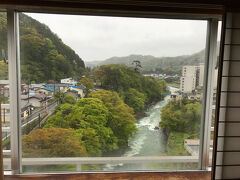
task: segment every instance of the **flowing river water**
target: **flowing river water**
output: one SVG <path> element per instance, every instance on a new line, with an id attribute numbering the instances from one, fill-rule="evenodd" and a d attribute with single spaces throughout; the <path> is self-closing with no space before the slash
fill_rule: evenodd
<path id="1" fill-rule="evenodd" d="M 164 139 L 164 135 L 161 129 L 155 129 L 155 127 L 159 127 L 159 123 L 161 120 L 161 108 L 165 106 L 170 98 L 170 95 L 167 95 L 164 99 L 164 100 L 158 102 L 154 105 L 151 107 L 145 112 L 147 116 L 142 118 L 138 119 L 136 125 L 138 129 L 137 133 L 134 136 L 134 137 L 129 140 L 129 147 L 122 156 L 122 157 L 145 156 L 160 156 L 162 152 L 163 153 L 165 152 L 166 144 Z M 147 167 L 140 164 L 124 164 L 112 165 L 108 164 L 110 165 L 106 165 L 106 170 L 114 170 L 118 171 L 125 170 L 147 170 Z M 170 92 L 174 92 L 178 90 L 177 88 L 170 87 Z"/>

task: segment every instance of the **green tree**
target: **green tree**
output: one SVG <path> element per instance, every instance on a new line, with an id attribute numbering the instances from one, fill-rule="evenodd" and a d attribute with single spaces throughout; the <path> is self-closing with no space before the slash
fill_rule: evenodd
<path id="1" fill-rule="evenodd" d="M 118 142 L 119 146 L 126 146 L 128 143 L 128 139 L 137 131 L 135 123 L 136 121 L 133 115 L 133 109 L 126 105 L 116 92 L 113 92 L 105 90 L 100 90 L 92 92 L 91 92 L 88 97 L 96 98 L 102 101 L 104 104 L 108 109 L 110 113 L 110 117 L 108 121 L 108 125 L 113 131 L 114 135 L 118 138 Z"/>
<path id="2" fill-rule="evenodd" d="M 33 131 L 29 134 L 28 135 L 24 135 L 22 141 L 23 153 L 23 157 L 76 157 L 87 156 L 87 153 L 85 148 L 80 140 L 74 130 L 70 129 L 55 128 L 51 127 L 53 128 L 48 128 L 38 129 Z"/>
<path id="3" fill-rule="evenodd" d="M 136 90 L 137 89 L 130 88 L 129 90 L 124 93 L 124 102 L 134 109 L 135 112 L 140 112 L 144 109 L 146 98 L 145 94 L 142 93 Z"/>
<path id="4" fill-rule="evenodd" d="M 198 137 L 199 135 L 200 130 L 201 110 L 201 103 L 192 101 L 185 99 L 182 100 L 174 101 L 170 101 L 166 106 L 161 109 L 161 119 L 160 126 L 165 129 L 169 132 L 178 132 L 187 133 L 191 136 L 194 137 Z"/>
<path id="5" fill-rule="evenodd" d="M 71 128 L 71 124 L 70 126 L 71 120 L 71 114 L 74 113 L 74 106 L 70 104 L 59 104 L 56 109 L 56 113 L 48 118 L 44 127 L 46 128 L 50 127 L 67 128 Z"/>
<path id="6" fill-rule="evenodd" d="M 27 83 L 30 81 L 34 81 L 37 83 L 41 82 L 45 82 L 50 79 L 55 79 L 53 80 L 58 81 L 63 78 L 72 77 L 79 79 L 83 74 L 85 70 L 85 66 L 83 61 L 69 46 L 65 45 L 59 37 L 55 34 L 45 25 L 22 13 L 20 13 L 19 16 L 20 31 L 21 59 L 21 74 L 23 82 Z M 6 13 L 0 11 L 0 60 L 4 60 L 2 50 L 7 54 L 7 20 Z"/>
<path id="7" fill-rule="evenodd" d="M 65 101 L 64 102 L 66 95 L 66 93 L 62 91 L 55 91 L 53 97 L 59 104 L 63 104 Z"/>
<path id="8" fill-rule="evenodd" d="M 85 77 L 83 77 L 83 79 L 82 77 L 78 83 L 78 85 L 84 85 L 86 88 L 87 94 L 90 92 L 88 91 L 94 87 L 94 83 L 92 79 Z"/>
<path id="9" fill-rule="evenodd" d="M 76 99 L 72 96 L 70 95 L 66 95 L 63 100 L 65 104 L 66 103 L 71 104 L 75 104 L 76 103 Z"/>
<path id="10" fill-rule="evenodd" d="M 134 70 L 138 73 L 140 73 L 140 69 L 142 68 L 141 63 L 139 60 L 134 60 L 132 63 L 132 65 L 136 66 L 134 68 Z"/>
<path id="11" fill-rule="evenodd" d="M 89 128 L 85 129 L 80 129 L 76 130 L 78 137 L 83 143 L 86 148 L 87 153 L 88 151 L 88 156 L 101 156 L 102 154 L 101 146 L 102 146 L 98 135 L 96 131 L 92 128 Z"/>
<path id="12" fill-rule="evenodd" d="M 105 152 L 113 150 L 118 148 L 117 143 L 117 139 L 113 132 L 111 128 L 107 126 L 110 117 L 110 113 L 101 100 L 94 98 L 83 98 L 85 99 L 80 99 L 77 103 L 73 105 L 69 104 L 63 104 L 57 107 L 56 114 L 50 117 L 47 121 L 45 127 L 71 128 L 77 130 L 86 129 L 90 128 L 95 130 L 96 133 L 99 138 L 99 142 L 101 146 L 101 152 Z M 84 143 L 87 144 L 87 142 Z"/>
<path id="13" fill-rule="evenodd" d="M 162 94 L 167 91 L 167 87 L 165 82 L 164 84 L 164 80 L 160 81 L 154 78 L 150 77 L 146 77 L 137 72 L 132 68 L 123 65 L 115 64 L 111 64 L 109 65 L 103 65 L 98 68 L 96 68 L 93 72 L 94 75 L 98 84 L 100 84 L 102 88 L 107 90 L 114 91 L 118 92 L 123 99 L 125 95 L 124 94 L 128 92 L 130 88 L 136 89 L 139 92 L 144 94 L 146 98 L 145 97 L 146 102 L 144 103 L 149 104 L 158 101 L 163 98 Z M 129 106 L 132 106 L 126 102 Z"/>
<path id="14" fill-rule="evenodd" d="M 4 63 L 5 62 L 0 60 L 0 78 L 1 80 L 5 80 L 8 79 L 8 65 Z"/>

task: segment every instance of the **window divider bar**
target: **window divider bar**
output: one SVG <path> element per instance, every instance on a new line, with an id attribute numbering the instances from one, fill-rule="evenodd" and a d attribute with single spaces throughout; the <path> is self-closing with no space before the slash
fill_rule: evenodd
<path id="1" fill-rule="evenodd" d="M 232 46 L 240 46 L 240 44 L 225 44 L 223 45 Z"/>
<path id="2" fill-rule="evenodd" d="M 213 94 L 213 90 L 214 72 L 214 66 L 217 60 L 217 53 L 216 49 L 217 45 L 218 19 L 210 19 L 209 21 L 208 19 L 206 46 L 205 61 L 204 78 L 203 105 L 201 124 L 200 140 L 199 161 L 199 167 L 201 170 L 205 170 L 208 168 L 209 164 L 209 154 L 210 140 L 211 128 L 212 110 Z"/>
<path id="3" fill-rule="evenodd" d="M 232 123 L 240 123 L 240 121 L 219 121 L 219 123 L 231 124 Z"/>
<path id="4" fill-rule="evenodd" d="M 220 106 L 220 108 L 240 108 L 240 106 Z"/>
<path id="5" fill-rule="evenodd" d="M 232 153 L 233 152 L 234 153 L 235 152 L 239 153 L 237 152 L 240 152 L 240 150 L 218 150 L 215 152 L 226 153 L 224 152 L 228 153 Z"/>
<path id="6" fill-rule="evenodd" d="M 229 60 L 226 59 L 222 61 L 227 62 L 240 62 L 240 59 L 232 60 L 229 59 Z"/>
<path id="7" fill-rule="evenodd" d="M 21 159 L 21 119 L 20 96 L 21 93 L 20 88 L 20 65 L 19 32 L 19 26 L 18 13 L 12 9 L 8 9 L 7 12 L 7 20 L 8 28 L 7 26 L 8 34 L 8 60 L 9 74 L 10 96 L 10 119 L 11 137 L 10 141 L 11 145 L 11 164 L 12 174 L 18 174 L 22 172 Z"/>

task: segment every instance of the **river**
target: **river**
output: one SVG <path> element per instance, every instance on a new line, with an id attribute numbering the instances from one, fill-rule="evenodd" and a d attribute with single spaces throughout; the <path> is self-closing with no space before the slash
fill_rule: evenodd
<path id="1" fill-rule="evenodd" d="M 155 130 L 154 128 L 159 126 L 159 122 L 161 121 L 161 108 L 165 106 L 170 98 L 170 95 L 167 95 L 164 99 L 164 100 L 158 102 L 153 106 L 149 108 L 146 112 L 147 116 L 142 118 L 138 119 L 136 125 L 138 129 L 137 133 L 134 136 L 134 137 L 129 140 L 129 147 L 126 151 L 122 156 L 123 157 L 144 156 L 160 156 L 162 152 L 163 154 L 165 151 L 164 135 L 161 129 Z M 110 164 L 106 166 L 105 170 L 114 170 L 118 171 L 125 170 L 148 170 L 147 167 L 139 164 L 126 164 L 110 165 Z M 170 92 L 174 92 L 179 89 L 171 87 L 170 88 Z"/>

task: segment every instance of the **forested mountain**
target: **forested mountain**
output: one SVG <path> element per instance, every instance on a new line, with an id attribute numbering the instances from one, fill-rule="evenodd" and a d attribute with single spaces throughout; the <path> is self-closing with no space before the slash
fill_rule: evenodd
<path id="1" fill-rule="evenodd" d="M 124 65 L 116 64 L 112 64 L 110 65 L 103 65 L 95 69 L 93 73 L 97 83 L 98 83 L 101 88 L 112 91 L 116 91 L 126 104 L 134 109 L 135 112 L 141 112 L 143 109 L 145 104 L 150 104 L 160 100 L 165 96 L 161 95 L 168 92 L 166 82 L 163 80 L 158 80 L 152 77 L 146 77 L 141 74 L 132 68 Z"/>
<path id="2" fill-rule="evenodd" d="M 143 73 L 152 72 L 164 73 L 169 74 L 180 74 L 181 72 L 182 66 L 187 65 L 197 65 L 204 62 L 204 57 L 205 51 L 203 50 L 199 52 L 191 55 L 187 55 L 174 57 L 156 57 L 148 55 L 147 56 L 139 55 L 131 55 L 124 57 L 114 57 L 101 61 L 88 62 L 87 61 L 86 66 L 92 67 L 96 67 L 105 64 L 123 64 L 128 66 L 132 66 L 132 62 L 137 60 L 141 62 L 142 68 Z"/>
<path id="3" fill-rule="evenodd" d="M 60 38 L 49 29 L 46 25 L 41 23 L 26 15 L 21 13 L 19 18 L 20 22 L 20 37 L 21 59 L 21 66 L 22 80 L 26 82 L 42 82 L 50 80 L 58 81 L 62 78 L 71 77 L 75 77 L 76 79 L 81 76 L 85 68 L 83 60 L 68 46 L 64 44 Z M 6 27 L 7 29 L 6 13 L 0 13 L 0 60 L 4 59 L 4 55 L 3 50 L 7 55 L 7 44 Z"/>

